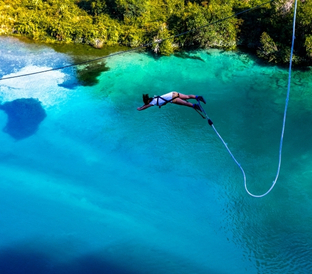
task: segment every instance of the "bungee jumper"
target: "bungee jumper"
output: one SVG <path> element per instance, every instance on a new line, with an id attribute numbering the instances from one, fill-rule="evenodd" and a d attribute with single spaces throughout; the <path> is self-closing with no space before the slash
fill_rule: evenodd
<path id="1" fill-rule="evenodd" d="M 201 96 L 193 95 L 188 95 L 182 94 L 174 91 L 160 96 L 149 97 L 149 95 L 147 94 L 143 94 L 143 99 L 144 105 L 136 109 L 140 111 L 156 105 L 160 107 L 167 104 L 168 103 L 172 103 L 185 106 L 191 107 L 198 111 L 202 111 L 202 109 L 199 104 L 193 104 L 187 101 L 189 99 L 195 99 L 199 102 L 200 101 L 206 104 L 206 103 L 205 99 Z"/>

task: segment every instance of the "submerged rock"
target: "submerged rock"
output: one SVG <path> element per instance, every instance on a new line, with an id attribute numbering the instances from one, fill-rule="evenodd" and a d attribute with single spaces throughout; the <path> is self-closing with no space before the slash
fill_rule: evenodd
<path id="1" fill-rule="evenodd" d="M 39 100 L 32 98 L 24 98 L 20 99 L 17 99 L 13 101 L 4 103 L 5 104 L 0 105 L 0 109 L 4 111 L 8 116 L 8 120 L 6 125 L 3 129 L 3 131 L 11 136 L 15 139 L 18 140 L 26 138 L 36 133 L 40 124 L 46 117 L 46 113 L 41 104 Z"/>

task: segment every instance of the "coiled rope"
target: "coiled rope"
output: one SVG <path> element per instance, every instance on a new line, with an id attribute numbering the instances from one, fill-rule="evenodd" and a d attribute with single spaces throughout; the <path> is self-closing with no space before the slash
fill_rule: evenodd
<path id="1" fill-rule="evenodd" d="M 291 48 L 289 68 L 288 83 L 286 100 L 284 112 L 283 122 L 279 149 L 279 157 L 277 173 L 275 178 L 270 188 L 264 194 L 258 195 L 253 194 L 248 190 L 246 176 L 244 170 L 241 165 L 236 159 L 231 151 L 223 139 L 214 126 L 213 123 L 205 111 L 200 104 L 199 100 L 198 102 L 202 112 L 204 113 L 205 117 L 202 114 L 202 117 L 207 119 L 209 125 L 213 128 L 215 132 L 222 142 L 231 156 L 242 172 L 244 179 L 244 186 L 247 193 L 251 196 L 256 198 L 260 198 L 265 196 L 271 192 L 271 191 L 274 187 L 278 179 L 280 171 L 281 166 L 283 141 L 285 128 L 287 112 L 290 91 L 291 77 L 292 62 L 294 45 L 295 35 L 296 9 L 297 11 L 297 0 L 295 0 L 295 2 L 293 22 L 292 43 Z"/>
<path id="2" fill-rule="evenodd" d="M 250 11 L 258 8 L 262 6 L 270 3 L 274 1 L 275 0 L 271 0 L 266 2 L 265 2 L 256 6 L 242 11 L 235 14 L 215 21 L 205 25 L 203 25 L 197 28 L 192 29 L 176 35 L 171 36 L 167 38 L 157 40 L 131 49 L 114 53 L 106 56 L 100 57 L 82 62 L 67 65 L 55 68 L 24 74 L 12 76 L 8 77 L 0 78 L 0 81 L 10 79 L 28 76 L 59 70 L 71 67 L 82 65 L 88 63 L 94 62 L 100 60 L 119 55 L 126 53 L 133 52 L 140 49 L 152 46 L 152 45 L 162 43 L 162 42 L 167 40 L 176 38 L 186 34 L 191 33 L 214 24 L 227 20 L 236 16 Z"/>

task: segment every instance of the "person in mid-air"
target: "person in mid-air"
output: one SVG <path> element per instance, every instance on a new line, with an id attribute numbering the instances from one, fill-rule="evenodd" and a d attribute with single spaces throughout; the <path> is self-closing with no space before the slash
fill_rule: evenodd
<path id="1" fill-rule="evenodd" d="M 174 91 L 175 92 L 170 92 L 166 94 L 159 96 L 149 97 L 149 95 L 147 94 L 143 94 L 143 99 L 144 105 L 136 109 L 140 111 L 148 108 L 152 106 L 156 105 L 160 107 L 170 102 L 175 104 L 182 105 L 194 108 L 196 110 L 197 110 L 201 111 L 199 104 L 193 104 L 185 100 L 191 99 L 195 99 L 202 102 L 206 105 L 206 103 L 205 99 L 201 96 L 191 95 L 187 95 L 179 93 Z"/>

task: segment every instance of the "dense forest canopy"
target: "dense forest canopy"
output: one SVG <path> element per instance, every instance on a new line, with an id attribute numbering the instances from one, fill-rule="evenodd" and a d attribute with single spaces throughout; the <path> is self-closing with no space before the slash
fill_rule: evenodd
<path id="1" fill-rule="evenodd" d="M 49 43 L 84 43 L 100 48 L 104 46 L 120 45 L 135 47 L 168 38 L 161 43 L 154 43 L 149 47 L 155 52 L 166 55 L 170 55 L 175 51 L 193 48 L 219 48 L 230 50 L 242 47 L 254 50 L 259 57 L 266 59 L 270 62 L 283 63 L 289 62 L 294 4 L 294 0 L 276 0 L 244 14 L 214 24 L 210 23 L 266 2 L 265 0 L 156 0 L 0 0 L 0 35 L 20 35 Z M 296 35 L 296 41 L 293 64 L 312 65 L 312 0 L 298 0 Z M 174 38 L 170 37 L 191 30 L 195 30 L 187 34 Z"/>

